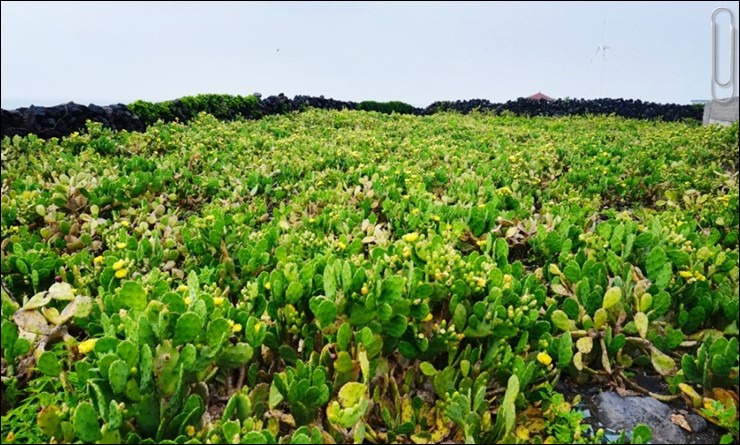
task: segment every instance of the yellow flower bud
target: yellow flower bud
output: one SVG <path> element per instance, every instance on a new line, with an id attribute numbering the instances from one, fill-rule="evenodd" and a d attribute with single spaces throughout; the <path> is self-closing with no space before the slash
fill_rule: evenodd
<path id="1" fill-rule="evenodd" d="M 537 354 L 537 359 L 541 364 L 545 366 L 549 366 L 552 362 L 552 358 L 548 353 L 544 352 L 541 352 Z"/>
<path id="2" fill-rule="evenodd" d="M 96 343 L 97 339 L 87 339 L 79 344 L 78 347 L 78 351 L 83 354 L 87 354 L 91 351 L 92 351 Z"/>
<path id="3" fill-rule="evenodd" d="M 402 238 L 404 242 L 412 243 L 418 240 L 419 236 L 420 235 L 416 232 L 413 232 L 405 234 Z"/>

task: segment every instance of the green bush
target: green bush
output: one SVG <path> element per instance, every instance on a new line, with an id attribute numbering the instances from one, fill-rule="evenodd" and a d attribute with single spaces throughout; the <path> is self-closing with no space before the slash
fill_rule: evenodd
<path id="1" fill-rule="evenodd" d="M 178 99 L 156 103 L 139 100 L 129 105 L 129 110 L 138 116 L 145 125 L 150 125 L 160 120 L 164 122 L 171 122 L 177 120 L 184 122 L 190 120 L 202 111 L 224 120 L 233 120 L 239 118 L 254 118 L 259 117 L 259 100 L 254 96 L 239 96 L 220 94 L 204 94 L 195 96 L 188 96 Z"/>
<path id="2" fill-rule="evenodd" d="M 387 114 L 395 113 L 404 114 L 414 114 L 414 108 L 412 105 L 398 101 L 381 102 L 373 101 L 364 101 L 359 103 L 357 109 L 365 111 L 375 111 Z"/>

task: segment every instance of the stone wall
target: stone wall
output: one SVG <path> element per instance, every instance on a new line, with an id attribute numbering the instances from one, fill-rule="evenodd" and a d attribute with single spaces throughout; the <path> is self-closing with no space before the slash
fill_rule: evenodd
<path id="1" fill-rule="evenodd" d="M 141 131 L 145 129 L 144 124 L 123 104 L 104 106 L 91 105 L 87 106 L 70 102 L 66 104 L 48 107 L 33 106 L 14 110 L 1 109 L 2 136 L 7 136 L 35 134 L 42 138 L 61 137 L 83 129 L 87 120 L 99 122 L 110 128 L 118 130 Z"/>
<path id="2" fill-rule="evenodd" d="M 160 119 L 166 121 L 187 121 L 202 110 L 224 119 L 241 118 L 254 119 L 267 115 L 281 114 L 312 108 L 336 110 L 346 109 L 375 110 L 382 112 L 399 112 L 404 114 L 427 115 L 443 111 L 466 113 L 477 111 L 499 113 L 506 112 L 529 116 L 559 116 L 593 114 L 613 114 L 628 118 L 676 121 L 687 119 L 702 120 L 702 106 L 651 103 L 638 100 L 609 99 L 587 100 L 556 100 L 552 101 L 520 99 L 503 103 L 494 103 L 484 99 L 435 102 L 423 109 L 399 102 L 362 102 L 342 101 L 324 97 L 296 96 L 292 99 L 282 94 L 263 98 L 258 94 L 251 96 L 204 95 L 188 97 L 160 103 L 152 103 L 140 101 L 130 105 L 118 104 L 108 106 L 86 105 L 70 103 L 49 107 L 34 106 L 12 110 L 2 110 L 2 136 L 35 134 L 42 138 L 61 137 L 83 129 L 87 120 L 95 121 L 117 130 L 142 131 L 150 124 Z M 239 109 L 233 109 L 231 104 L 239 104 Z M 133 110 L 140 110 L 141 118 Z"/>

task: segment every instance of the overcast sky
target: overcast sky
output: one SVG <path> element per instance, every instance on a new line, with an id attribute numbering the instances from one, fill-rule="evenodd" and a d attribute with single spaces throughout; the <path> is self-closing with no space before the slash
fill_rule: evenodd
<path id="1" fill-rule="evenodd" d="M 718 6 L 733 8 L 737 25 L 738 2 L 691 2 L 687 3 L 585 4 L 565 2 L 557 4 L 506 3 L 484 4 L 441 3 L 375 4 L 299 3 L 51 3 L 2 2 L 1 102 L 4 109 L 32 104 L 48 105 L 71 101 L 104 104 L 142 99 L 158 101 L 199 93 L 321 95 L 348 100 L 401 100 L 420 106 L 442 99 L 485 98 L 500 102 L 541 91 L 553 97 L 619 97 L 682 103 L 710 97 L 711 55 L 710 13 Z M 606 58 L 594 54 L 599 44 L 607 45 Z M 728 24 L 723 29 L 725 38 L 730 34 Z M 730 60 L 726 50 L 721 59 Z"/>

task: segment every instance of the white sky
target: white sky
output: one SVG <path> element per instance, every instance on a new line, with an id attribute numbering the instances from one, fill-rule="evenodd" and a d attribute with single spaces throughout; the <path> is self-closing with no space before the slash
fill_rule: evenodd
<path id="1" fill-rule="evenodd" d="M 5 109 L 32 104 L 47 105 L 70 101 L 104 104 L 142 99 L 159 101 L 199 93 L 322 95 L 347 100 L 401 100 L 423 107 L 435 100 L 479 98 L 504 101 L 540 91 L 555 97 L 619 97 L 682 103 L 710 97 L 711 55 L 710 13 L 718 6 L 734 8 L 737 27 L 738 2 L 686 2 L 682 3 L 586 4 L 564 2 L 555 4 L 493 3 L 360 4 L 312 3 L 82 3 L 2 2 L 1 104 Z M 591 61 L 598 44 L 610 45 L 605 62 L 600 55 Z M 726 47 L 721 59 L 730 60 Z M 729 25 L 723 28 L 725 39 L 729 34 Z"/>

